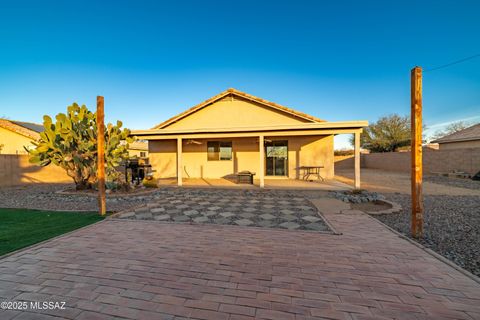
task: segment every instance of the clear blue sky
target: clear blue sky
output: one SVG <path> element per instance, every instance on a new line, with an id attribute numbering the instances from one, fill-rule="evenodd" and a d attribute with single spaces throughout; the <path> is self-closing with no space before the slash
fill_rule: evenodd
<path id="1" fill-rule="evenodd" d="M 373 122 L 380 116 L 392 113 L 409 114 L 409 70 L 416 64 L 428 69 L 480 52 L 480 1 L 184 1 L 0 1 L 0 115 L 17 120 L 40 122 L 44 113 L 52 115 L 62 111 L 74 101 L 94 109 L 96 95 L 105 95 L 107 120 L 121 119 L 131 129 L 145 129 L 227 88 L 232 87 L 331 121 L 366 119 Z M 424 74 L 424 117 L 427 125 L 436 130 L 448 122 L 465 119 L 480 121 L 480 57 L 458 65 Z M 345 146 L 345 139 L 340 139 L 337 147 Z"/>

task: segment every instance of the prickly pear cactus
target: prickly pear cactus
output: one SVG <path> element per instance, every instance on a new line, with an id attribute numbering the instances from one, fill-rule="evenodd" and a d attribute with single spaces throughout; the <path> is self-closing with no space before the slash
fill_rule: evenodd
<path id="1" fill-rule="evenodd" d="M 67 114 L 59 113 L 55 118 L 55 122 L 48 116 L 44 115 L 44 130 L 40 135 L 40 140 L 35 143 L 35 149 L 29 150 L 30 162 L 45 166 L 52 163 L 65 169 L 68 175 L 73 178 L 78 190 L 92 188 L 96 181 L 97 153 L 97 137 L 96 114 L 88 110 L 85 105 L 80 106 L 75 103 L 67 108 Z M 123 128 L 121 122 L 117 121 L 116 125 L 107 124 L 105 130 L 105 157 L 107 178 L 118 179 L 116 168 L 124 159 L 128 158 L 128 144 L 135 140 L 130 136 L 130 130 Z"/>

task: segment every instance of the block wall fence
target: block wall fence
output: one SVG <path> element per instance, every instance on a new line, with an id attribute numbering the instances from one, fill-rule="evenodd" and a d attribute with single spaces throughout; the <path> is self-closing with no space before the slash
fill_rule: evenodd
<path id="1" fill-rule="evenodd" d="M 424 148 L 423 153 L 423 164 L 425 173 L 435 173 L 440 172 L 444 173 L 456 171 L 460 171 L 474 174 L 480 171 L 480 148 L 472 148 L 445 150 L 435 150 Z M 381 169 L 389 171 L 406 172 L 410 172 L 410 152 L 389 152 L 385 153 L 381 153 L 361 154 L 361 168 Z M 335 169 L 349 169 L 354 167 L 354 161 L 352 156 L 337 156 L 335 159 Z"/>

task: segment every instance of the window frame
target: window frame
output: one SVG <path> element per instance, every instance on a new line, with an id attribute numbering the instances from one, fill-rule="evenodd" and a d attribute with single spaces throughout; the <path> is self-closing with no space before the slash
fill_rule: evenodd
<path id="1" fill-rule="evenodd" d="M 233 157 L 233 145 L 232 141 L 207 141 L 207 161 L 232 161 Z M 230 148 L 229 158 L 222 158 L 221 153 L 222 155 L 221 150 L 223 148 Z M 211 148 L 213 148 L 213 151 L 210 151 Z"/>

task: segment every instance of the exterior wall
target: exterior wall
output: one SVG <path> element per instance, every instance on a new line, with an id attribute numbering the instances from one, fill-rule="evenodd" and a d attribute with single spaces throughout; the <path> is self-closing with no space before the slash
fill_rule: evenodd
<path id="1" fill-rule="evenodd" d="M 480 140 L 476 140 L 474 141 L 467 141 L 459 142 L 443 143 L 439 144 L 439 149 L 442 150 L 465 149 L 463 148 L 480 148 Z"/>
<path id="2" fill-rule="evenodd" d="M 39 166 L 29 163 L 28 159 L 28 155 L 0 155 L 0 187 L 12 186 L 30 183 L 72 183 L 73 181 L 65 172 L 62 168 L 54 165 L 51 165 L 44 167 Z"/>
<path id="3" fill-rule="evenodd" d="M 460 171 L 474 174 L 480 170 L 480 148 L 472 148 L 445 150 L 434 150 L 427 148 L 423 148 L 423 160 L 424 172 L 427 173 Z M 410 152 L 390 152 L 388 153 L 381 153 L 361 154 L 361 166 L 365 168 L 379 169 L 391 171 L 410 172 Z M 336 168 L 353 168 L 353 161 L 346 160 L 342 166 Z"/>
<path id="4" fill-rule="evenodd" d="M 128 149 L 128 153 L 130 157 L 141 157 L 141 152 L 145 152 L 145 157 L 148 157 L 148 151 L 146 150 L 140 150 L 132 149 Z"/>
<path id="5" fill-rule="evenodd" d="M 187 178 L 221 178 L 240 171 L 248 170 L 259 174 L 259 164 L 258 138 L 253 138 L 196 139 L 200 144 L 190 144 L 184 140 L 182 148 L 183 176 Z M 308 165 L 322 165 L 326 168 L 321 170 L 321 175 L 325 178 L 333 178 L 334 174 L 333 161 L 333 135 L 326 136 L 273 137 L 265 136 L 266 140 L 288 140 L 288 178 L 295 179 L 299 177 L 298 167 Z M 149 159 L 157 178 L 169 178 L 176 177 L 176 140 L 149 141 Z M 207 161 L 207 141 L 232 141 L 233 160 Z"/>
<path id="6" fill-rule="evenodd" d="M 178 130 L 185 129 L 216 128 L 245 127 L 258 126 L 263 126 L 275 124 L 296 124 L 308 122 L 308 121 L 297 117 L 291 116 L 287 114 L 250 101 L 237 98 L 226 97 L 172 124 L 165 128 Z"/>
<path id="7" fill-rule="evenodd" d="M 0 128 L 0 145 L 3 144 L 3 146 L 1 149 L 0 154 L 27 154 L 23 146 L 27 146 L 31 145 L 32 139 L 29 138 L 7 129 Z"/>

